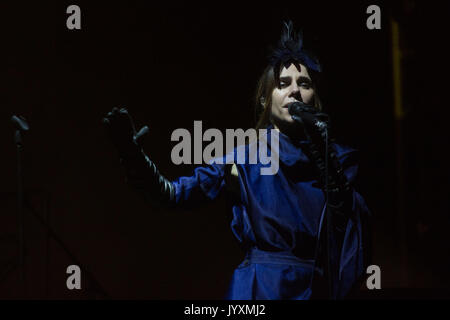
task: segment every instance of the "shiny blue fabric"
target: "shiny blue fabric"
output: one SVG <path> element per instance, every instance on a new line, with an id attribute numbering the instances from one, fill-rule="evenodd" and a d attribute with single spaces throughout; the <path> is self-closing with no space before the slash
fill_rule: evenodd
<path id="1" fill-rule="evenodd" d="M 263 164 L 236 164 L 239 174 L 240 193 L 230 197 L 232 214 L 231 229 L 246 254 L 244 261 L 235 269 L 226 299 L 310 299 L 314 288 L 311 283 L 319 226 L 324 230 L 321 220 L 325 208 L 324 193 L 314 185 L 317 180 L 313 172 L 312 164 L 301 148 L 309 141 L 295 141 L 279 132 L 279 172 L 274 175 L 260 175 L 260 169 Z M 353 189 L 353 200 L 352 209 L 354 218 L 349 220 L 341 240 L 335 240 L 331 256 L 335 265 L 338 269 L 335 284 L 335 298 L 343 298 L 363 271 L 363 253 L 361 217 L 369 213 L 362 196 Z M 188 206 L 215 199 L 223 190 L 228 190 L 226 176 L 227 164 L 213 164 L 197 167 L 192 176 L 179 178 L 173 182 L 175 188 L 176 202 L 178 206 Z M 335 144 L 339 159 L 343 165 L 346 177 L 351 181 L 355 180 L 357 169 L 355 158 L 356 150 Z M 238 148 L 243 148 L 248 160 L 249 144 L 234 149 L 236 158 Z M 270 148 L 270 132 L 267 140 Z"/>

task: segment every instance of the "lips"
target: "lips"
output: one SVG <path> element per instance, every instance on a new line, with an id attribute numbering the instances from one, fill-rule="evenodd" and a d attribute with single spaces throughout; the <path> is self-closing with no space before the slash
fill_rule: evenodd
<path id="1" fill-rule="evenodd" d="M 299 102 L 297 101 L 298 100 L 289 102 L 282 106 L 282 108 L 288 108 L 290 104 L 294 103 L 295 102 Z"/>

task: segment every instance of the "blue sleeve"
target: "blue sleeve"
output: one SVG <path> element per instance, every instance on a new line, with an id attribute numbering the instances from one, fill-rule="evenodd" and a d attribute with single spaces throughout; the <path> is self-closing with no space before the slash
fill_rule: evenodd
<path id="1" fill-rule="evenodd" d="M 194 206 L 203 202 L 215 199 L 223 188 L 225 184 L 225 165 L 219 164 L 210 164 L 205 166 L 200 166 L 194 169 L 193 175 L 180 177 L 172 182 L 175 189 L 175 202 L 177 206 L 186 207 Z"/>
<path id="2" fill-rule="evenodd" d="M 365 273 L 367 257 L 366 255 L 369 254 L 369 250 L 367 240 L 368 226 L 365 222 L 371 214 L 362 196 L 357 192 L 353 190 L 353 213 L 354 219 L 350 219 L 347 225 L 342 245 L 342 249 L 340 257 L 339 275 L 340 285 L 340 296 L 344 298 L 356 283 L 357 285 L 359 281 Z"/>

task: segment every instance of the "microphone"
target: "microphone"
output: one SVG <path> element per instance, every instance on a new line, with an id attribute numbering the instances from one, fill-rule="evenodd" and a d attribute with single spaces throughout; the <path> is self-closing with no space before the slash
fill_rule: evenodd
<path id="1" fill-rule="evenodd" d="M 30 130 L 29 129 L 28 123 L 24 117 L 20 116 L 13 115 L 11 118 L 12 123 L 14 124 L 17 130 L 26 131 Z"/>
<path id="2" fill-rule="evenodd" d="M 301 123 L 307 122 L 308 124 L 313 125 L 321 129 L 327 128 L 328 117 L 325 113 L 320 113 L 316 108 L 310 105 L 298 101 L 288 104 L 288 111 L 293 119 Z"/>
<path id="3" fill-rule="evenodd" d="M 20 150 L 23 146 L 22 139 L 22 132 L 25 132 L 29 130 L 29 126 L 25 118 L 21 116 L 12 115 L 11 120 L 15 128 L 15 131 L 14 140 L 17 146 Z"/>

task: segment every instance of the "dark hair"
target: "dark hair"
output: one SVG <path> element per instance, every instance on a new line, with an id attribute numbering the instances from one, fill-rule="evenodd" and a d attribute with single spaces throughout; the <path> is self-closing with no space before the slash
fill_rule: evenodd
<path id="1" fill-rule="evenodd" d="M 258 82 L 255 97 L 255 120 L 256 124 L 254 128 L 259 129 L 266 128 L 270 122 L 272 99 L 273 90 L 279 85 L 279 79 L 275 79 L 274 67 L 270 65 L 265 68 L 265 69 Z M 318 94 L 317 85 L 319 81 L 318 72 L 308 69 L 308 72 L 312 81 L 312 87 L 314 90 L 314 95 L 313 100 L 314 106 L 320 110 L 322 110 L 321 102 Z M 279 75 L 284 67 L 282 64 L 278 73 Z M 264 100 L 264 104 L 262 104 L 262 99 Z"/>

